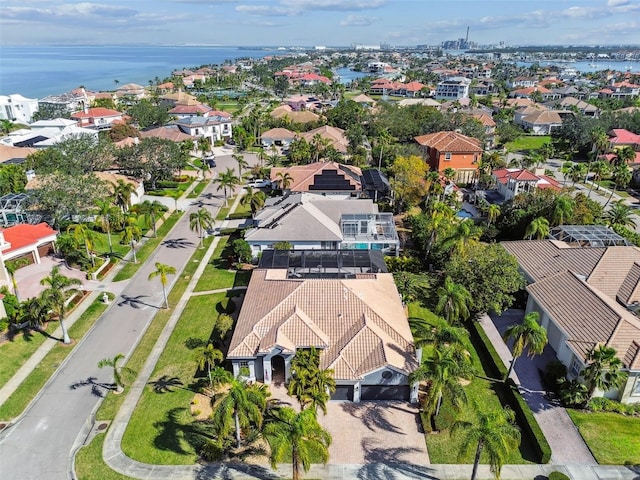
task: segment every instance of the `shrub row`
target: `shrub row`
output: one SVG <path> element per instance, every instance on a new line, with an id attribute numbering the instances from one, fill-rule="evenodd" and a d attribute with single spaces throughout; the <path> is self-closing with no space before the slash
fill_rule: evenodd
<path id="1" fill-rule="evenodd" d="M 518 391 L 513 382 L 509 380 L 507 384 L 495 382 L 496 391 L 503 401 L 512 408 L 523 433 L 530 438 L 539 463 L 548 463 L 551 458 L 551 449 L 530 408 Z M 479 355 L 483 356 L 483 364 L 488 366 L 499 379 L 505 378 L 508 370 L 489 339 L 478 322 L 471 322 L 472 327 L 470 328 L 471 338 L 475 345 Z"/>
<path id="2" fill-rule="evenodd" d="M 625 404 L 603 397 L 597 397 L 590 400 L 587 407 L 591 412 L 607 412 L 618 413 L 626 415 L 640 415 L 640 403 Z"/>

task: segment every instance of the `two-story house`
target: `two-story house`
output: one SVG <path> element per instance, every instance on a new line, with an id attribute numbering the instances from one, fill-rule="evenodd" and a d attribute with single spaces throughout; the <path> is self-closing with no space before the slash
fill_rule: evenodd
<path id="1" fill-rule="evenodd" d="M 469 95 L 469 88 L 471 84 L 471 80 L 465 77 L 450 77 L 438 83 L 436 89 L 435 98 L 439 100 L 456 100 L 468 97 Z"/>
<path id="2" fill-rule="evenodd" d="M 498 191 L 506 201 L 521 193 L 531 193 L 538 189 L 547 189 L 560 190 L 562 186 L 558 181 L 544 174 L 544 169 L 538 169 L 531 171 L 525 169 L 505 168 L 492 171 L 492 177 Z"/>
<path id="3" fill-rule="evenodd" d="M 457 183 L 470 183 L 476 180 L 478 169 L 478 164 L 483 152 L 480 140 L 452 131 L 442 131 L 435 133 L 415 137 L 416 142 L 423 147 L 425 158 L 431 169 L 442 173 L 449 168 L 456 170 L 456 175 L 453 180 Z"/>
<path id="4" fill-rule="evenodd" d="M 80 127 L 92 128 L 100 130 L 111 128 L 112 124 L 122 122 L 124 121 L 124 115 L 118 111 L 101 107 L 97 107 L 93 108 L 85 108 L 84 110 L 76 112 L 71 115 L 71 119 L 77 121 L 77 125 Z"/>
<path id="5" fill-rule="evenodd" d="M 33 115 L 38 111 L 38 99 L 33 99 L 27 98 L 19 94 L 14 94 L 10 95 L 0 95 L 0 119 L 23 124 L 31 123 Z"/>

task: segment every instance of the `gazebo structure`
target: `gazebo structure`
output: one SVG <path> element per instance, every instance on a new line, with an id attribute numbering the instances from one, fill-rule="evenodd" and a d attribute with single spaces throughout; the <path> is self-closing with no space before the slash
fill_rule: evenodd
<path id="1" fill-rule="evenodd" d="M 632 246 L 624 237 L 619 235 L 607 227 L 602 225 L 560 225 L 550 230 L 549 238 L 565 242 L 570 245 L 584 247 Z"/>

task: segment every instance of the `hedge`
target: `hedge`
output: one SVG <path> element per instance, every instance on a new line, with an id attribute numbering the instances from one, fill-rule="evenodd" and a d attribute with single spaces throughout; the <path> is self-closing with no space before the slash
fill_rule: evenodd
<path id="1" fill-rule="evenodd" d="M 510 379 L 506 384 L 502 382 L 508 371 L 493 345 L 478 322 L 471 322 L 472 327 L 470 328 L 471 338 L 475 345 L 478 353 L 484 359 L 483 364 L 489 367 L 494 375 L 498 375 L 500 380 L 496 381 L 495 386 L 496 392 L 503 401 L 512 408 L 523 433 L 530 438 L 539 463 L 547 464 L 551 458 L 551 449 L 530 408 Z"/>

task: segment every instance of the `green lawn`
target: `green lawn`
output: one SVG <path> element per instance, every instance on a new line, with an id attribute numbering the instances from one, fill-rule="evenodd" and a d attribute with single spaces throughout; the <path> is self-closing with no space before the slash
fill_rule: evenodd
<path id="1" fill-rule="evenodd" d="M 90 444 L 80 449 L 77 454 L 76 459 L 76 474 L 79 480 L 130 480 L 132 477 L 124 476 L 107 467 L 102 458 L 102 451 L 105 437 L 105 433 L 100 433 L 92 440 Z"/>
<path id="2" fill-rule="evenodd" d="M 229 269 L 227 258 L 231 253 L 231 247 L 229 243 L 230 236 L 219 237 L 219 242 L 214 252 L 212 261 L 206 265 L 202 275 L 193 291 L 199 292 L 248 285 L 251 273 L 250 271 L 238 271 Z"/>
<path id="3" fill-rule="evenodd" d="M 43 333 L 33 331 L 26 334 L 18 334 L 11 340 L 0 345 L 0 358 L 2 358 L 2 369 L 0 369 L 0 387 L 4 386 L 7 382 L 48 337 Z M 46 333 L 51 334 L 59 326 L 58 322 L 48 322 L 45 329 Z"/>
<path id="4" fill-rule="evenodd" d="M 0 419 L 9 420 L 21 414 L 59 366 L 75 347 L 75 345 L 68 346 L 57 343 L 40 363 L 19 386 L 16 390 L 0 407 Z M 96 299 L 69 329 L 69 336 L 75 340 L 80 340 L 107 307 L 100 299 Z M 108 295 L 113 299 L 113 294 Z"/>
<path id="5" fill-rule="evenodd" d="M 202 441 L 199 423 L 195 422 L 190 412 L 190 402 L 195 393 L 194 376 L 197 370 L 193 347 L 189 342 L 195 340 L 205 342 L 209 339 L 218 313 L 228 300 L 224 293 L 191 297 L 173 332 L 171 337 L 160 358 L 130 421 L 123 439 L 122 446 L 124 453 L 134 459 L 145 463 L 178 465 L 195 463 L 198 457 L 196 451 L 198 441 Z"/>
<path id="6" fill-rule="evenodd" d="M 127 254 L 131 247 L 127 244 L 126 245 L 120 244 L 120 234 L 112 232 L 111 237 L 114 255 L 119 258 L 123 258 Z M 109 249 L 108 236 L 106 233 L 96 232 L 97 240 L 94 247 L 96 254 L 103 256 L 109 254 Z"/>
<path id="7" fill-rule="evenodd" d="M 595 184 L 600 186 L 609 190 L 613 189 L 615 187 L 615 183 L 610 179 L 604 179 L 599 181 L 594 182 Z M 626 198 L 631 198 L 631 196 L 626 190 L 615 190 L 614 193 L 621 197 Z M 604 195 L 608 198 L 609 194 L 603 192 L 599 192 L 599 193 Z M 596 185 L 592 188 L 594 192 L 598 192 Z M 589 189 L 590 185 L 584 185 Z M 613 198 L 612 201 L 616 201 Z"/>
<path id="8" fill-rule="evenodd" d="M 469 341 L 466 346 L 471 355 L 472 361 L 479 376 L 474 378 L 464 389 L 468 397 L 468 402 L 457 415 L 445 402 L 442 410 L 443 414 L 448 410 L 452 415 L 452 419 L 472 421 L 476 418 L 478 409 L 482 409 L 482 411 L 501 410 L 503 407 L 498 396 L 492 387 L 492 382 L 483 378 L 487 376 L 476 351 Z M 473 463 L 475 450 L 461 460 L 458 455 L 462 439 L 462 434 L 452 437 L 447 429 L 438 433 L 426 434 L 426 441 L 431 463 L 442 464 Z M 535 455 L 529 444 L 524 441 L 518 451 L 513 452 L 506 460 L 505 464 L 519 464 L 534 463 Z M 409 307 L 409 317 L 423 318 L 429 322 L 434 322 L 439 318 L 428 310 L 412 303 Z M 481 461 L 487 464 L 487 457 L 483 455 Z"/>
<path id="9" fill-rule="evenodd" d="M 629 417 L 614 413 L 595 413 L 566 409 L 599 464 L 612 465 L 622 465 L 628 463 L 635 465 L 640 464 L 640 417 Z"/>
<path id="10" fill-rule="evenodd" d="M 505 145 L 506 149 L 512 152 L 516 151 L 531 150 L 535 149 L 540 148 L 543 144 L 551 142 L 551 136 L 523 136 L 512 142 L 510 142 Z"/>
<path id="11" fill-rule="evenodd" d="M 189 194 L 186 198 L 196 198 L 202 193 L 209 183 L 208 180 L 203 180 L 205 181 L 200 181 Z"/>
<path id="12" fill-rule="evenodd" d="M 129 261 L 118 273 L 115 277 L 114 281 L 126 280 L 132 277 L 137 271 L 141 265 L 155 250 L 169 232 L 181 217 L 184 212 L 173 212 L 157 230 L 157 237 L 148 239 L 143 246 L 139 248 L 136 252 L 138 263 L 133 263 L 133 261 Z"/>

